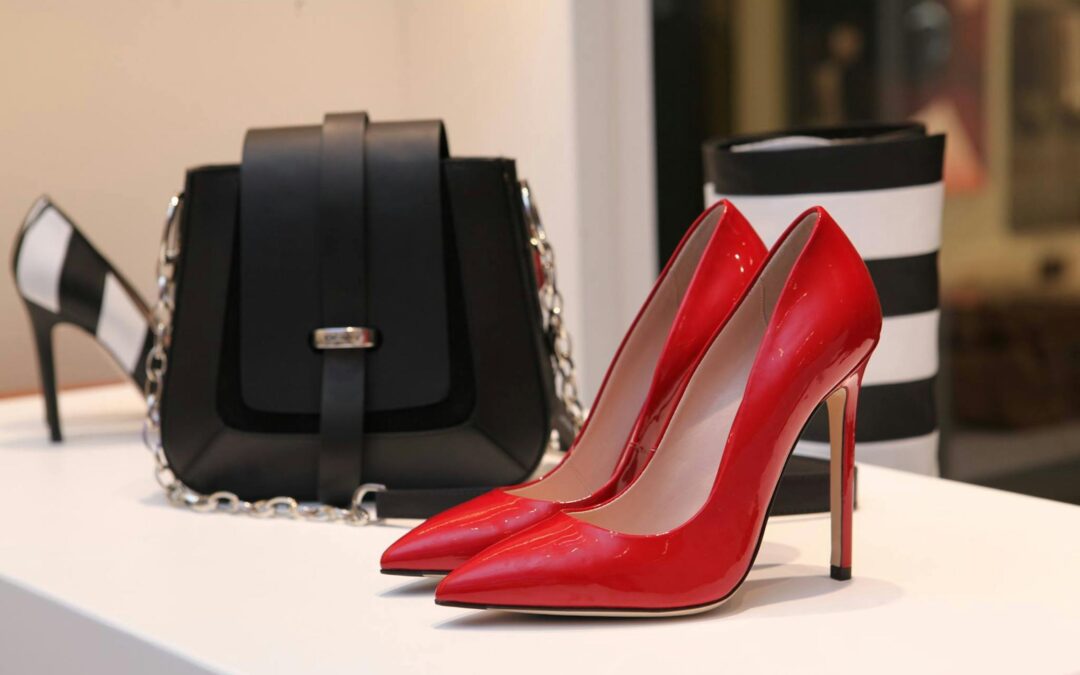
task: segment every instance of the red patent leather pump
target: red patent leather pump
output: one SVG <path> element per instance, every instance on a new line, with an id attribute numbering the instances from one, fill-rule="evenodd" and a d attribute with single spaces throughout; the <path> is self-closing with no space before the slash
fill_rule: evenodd
<path id="1" fill-rule="evenodd" d="M 729 598 L 744 580 L 756 556 L 773 494 L 788 457 L 812 411 L 821 401 L 828 401 L 832 447 L 833 578 L 850 579 L 853 458 L 856 402 L 862 374 L 879 337 L 882 310 L 864 262 L 831 217 L 820 206 L 801 215 L 776 244 L 738 305 L 692 366 L 653 458 L 635 481 L 615 498 L 592 508 L 560 513 L 483 551 L 445 578 L 436 589 L 436 602 L 445 605 L 557 614 L 651 616 L 688 614 L 709 610 Z"/>
<path id="2" fill-rule="evenodd" d="M 588 419 L 563 461 L 543 478 L 522 485 L 496 489 L 432 517 L 399 539 L 381 557 L 382 572 L 392 574 L 442 576 L 498 540 L 531 526 L 565 508 L 590 506 L 604 501 L 630 482 L 650 458 L 646 448 L 671 410 L 672 395 L 689 366 L 752 280 L 767 250 L 743 216 L 725 200 L 703 213 L 685 234 L 628 331 L 611 364 Z"/>

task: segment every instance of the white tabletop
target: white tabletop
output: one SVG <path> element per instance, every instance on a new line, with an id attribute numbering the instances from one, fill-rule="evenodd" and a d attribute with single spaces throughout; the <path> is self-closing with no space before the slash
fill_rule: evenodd
<path id="1" fill-rule="evenodd" d="M 595 620 L 537 617 L 436 607 L 431 601 L 432 581 L 379 575 L 378 554 L 410 525 L 404 522 L 361 528 L 190 513 L 167 505 L 152 478 L 150 458 L 139 442 L 140 402 L 133 388 L 118 386 L 65 393 L 60 404 L 68 440 L 63 446 L 47 443 L 40 398 L 11 399 L 0 403 L 0 672 L 186 673 L 191 672 L 506 673 L 811 672 L 939 672 L 1080 673 L 1080 507 L 861 465 L 854 547 L 854 580 L 843 584 L 828 579 L 828 519 L 824 516 L 782 518 L 770 523 L 756 565 L 735 599 L 711 613 L 683 619 Z"/>

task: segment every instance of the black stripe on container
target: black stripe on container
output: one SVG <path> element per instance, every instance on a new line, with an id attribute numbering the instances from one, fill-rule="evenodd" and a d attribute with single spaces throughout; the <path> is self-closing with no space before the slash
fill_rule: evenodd
<path id="1" fill-rule="evenodd" d="M 860 390 L 856 424 L 856 442 L 890 441 L 923 436 L 937 430 L 937 421 L 935 397 L 935 376 L 924 380 L 864 387 Z M 823 403 L 813 414 L 801 437 L 804 440 L 829 443 L 827 408 Z"/>
<path id="2" fill-rule="evenodd" d="M 705 181 L 712 183 L 717 194 L 730 195 L 778 195 L 846 192 L 895 188 L 935 183 L 941 180 L 944 148 L 944 135 L 926 136 L 921 126 L 893 126 L 788 130 L 781 133 L 730 138 L 705 143 L 703 147 Z M 808 135 L 829 138 L 863 138 L 825 147 L 732 152 L 730 146 L 793 135 Z"/>
<path id="3" fill-rule="evenodd" d="M 103 299 L 105 280 L 108 266 L 100 255 L 78 231 L 73 228 L 61 274 L 59 288 L 60 314 L 93 334 L 97 327 Z"/>
<path id="4" fill-rule="evenodd" d="M 875 285 L 881 303 L 883 315 L 887 317 L 919 313 L 937 309 L 939 305 L 938 253 L 934 252 L 922 255 L 885 259 L 867 260 L 866 264 Z"/>

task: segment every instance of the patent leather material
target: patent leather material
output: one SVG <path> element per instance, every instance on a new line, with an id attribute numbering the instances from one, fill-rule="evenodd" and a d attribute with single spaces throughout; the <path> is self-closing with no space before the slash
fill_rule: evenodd
<path id="1" fill-rule="evenodd" d="M 575 614 L 680 614 L 706 610 L 727 599 L 741 584 L 754 560 L 777 481 L 803 426 L 817 405 L 842 390 L 849 392 L 842 429 L 848 442 L 839 483 L 850 486 L 855 396 L 860 375 L 879 337 L 881 322 L 880 306 L 864 263 L 832 218 L 819 207 L 800 216 L 777 243 L 735 311 L 695 362 L 680 388 L 675 413 L 669 417 L 654 458 L 629 487 L 612 500 L 592 508 L 560 512 L 524 532 L 500 541 L 455 570 L 437 588 L 436 601 L 445 605 Z M 727 408 L 715 402 L 730 393 L 730 381 L 709 378 L 740 358 L 740 345 L 747 364 L 739 373 L 739 396 Z M 850 566 L 850 488 L 840 501 L 846 508 L 847 524 L 833 541 L 848 542 L 832 564 Z M 684 467 L 711 456 L 713 474 L 698 484 Z M 792 237 L 793 262 L 772 264 L 788 238 Z M 761 328 L 749 344 L 737 330 L 744 324 Z M 696 484 L 703 488 L 699 497 L 678 503 Z M 727 431 L 725 439 L 700 434 L 716 427 Z M 762 277 L 783 280 L 773 292 Z M 720 415 L 730 415 L 724 425 L 713 426 Z"/>
<path id="2" fill-rule="evenodd" d="M 656 436 L 673 409 L 672 403 L 687 369 L 740 297 L 765 256 L 766 249 L 745 218 L 728 202 L 724 201 L 705 211 L 692 225 L 660 275 L 649 296 L 628 331 L 606 374 L 591 415 L 565 459 L 544 477 L 526 484 L 497 489 L 450 509 L 422 523 L 393 544 L 381 558 L 382 571 L 401 574 L 446 573 L 497 541 L 540 522 L 563 509 L 588 507 L 611 498 L 647 465 Z M 657 356 L 652 361 L 635 354 L 633 337 L 652 303 L 670 302 L 673 296 L 679 306 Z M 602 401 L 614 405 L 633 405 L 637 415 L 633 425 L 617 431 L 618 437 L 584 440 L 605 412 Z M 621 360 L 653 369 L 651 379 L 640 393 L 624 391 L 608 393 L 608 385 Z M 688 254 L 688 243 L 712 217 L 716 224 L 697 260 L 689 283 L 672 278 L 671 269 L 696 261 L 679 259 Z M 555 489 L 556 499 L 537 498 L 561 472 L 580 472 L 582 464 L 603 475 L 585 477 L 579 489 Z M 622 449 L 611 462 L 585 462 L 574 453 L 594 452 L 597 445 L 615 443 Z M 605 401 L 605 397 L 629 399 L 621 404 Z M 566 468 L 575 459 L 577 467 Z"/>

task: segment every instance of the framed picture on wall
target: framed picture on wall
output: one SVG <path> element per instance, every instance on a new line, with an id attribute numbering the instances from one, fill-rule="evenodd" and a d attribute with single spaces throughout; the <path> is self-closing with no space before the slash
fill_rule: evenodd
<path id="1" fill-rule="evenodd" d="M 795 125 L 838 125 L 856 121 L 918 119 L 932 131 L 948 133 L 945 169 L 946 190 L 956 193 L 979 190 L 986 183 L 987 161 L 984 81 L 988 0 L 880 0 L 873 2 L 842 0 L 790 0 L 791 74 L 789 81 L 790 117 Z"/>
<path id="2" fill-rule="evenodd" d="M 1080 3 L 1062 2 L 1017 7 L 1012 14 L 1011 167 L 1011 224 L 1019 231 L 1080 228 L 1080 87 L 1075 83 L 1080 82 Z"/>

